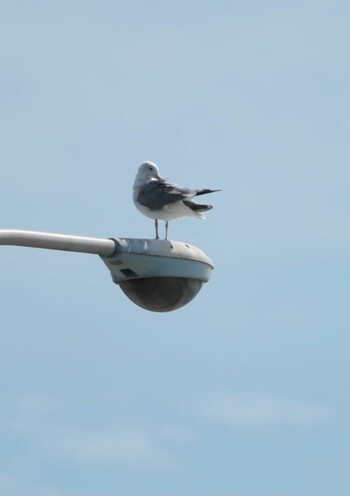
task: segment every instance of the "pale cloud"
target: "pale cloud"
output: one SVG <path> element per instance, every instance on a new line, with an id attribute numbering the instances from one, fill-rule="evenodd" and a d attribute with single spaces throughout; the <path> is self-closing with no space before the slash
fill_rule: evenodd
<path id="1" fill-rule="evenodd" d="M 21 412 L 22 416 L 45 416 L 57 413 L 62 406 L 62 402 L 58 398 L 53 396 L 47 395 L 33 394 L 29 393 L 16 397 L 13 401 L 13 405 Z"/>
<path id="2" fill-rule="evenodd" d="M 160 437 L 163 441 L 178 445 L 185 445 L 194 444 L 198 442 L 199 438 L 198 434 L 191 429 L 186 428 L 180 425 L 174 424 L 164 424 L 159 426 L 159 433 Z"/>
<path id="3" fill-rule="evenodd" d="M 4 472 L 0 472 L 0 494 L 3 496 L 22 496 L 25 494 L 33 494 L 26 483 L 23 477 L 15 477 L 9 474 Z M 43 484 L 38 483 L 35 489 L 35 496 L 73 496 L 71 492 L 67 492 L 51 485 Z M 76 492 L 74 496 L 77 496 Z"/>
<path id="4" fill-rule="evenodd" d="M 174 451 L 179 447 L 196 442 L 196 436 L 193 432 L 175 424 L 161 422 L 154 425 L 142 425 L 129 419 L 121 418 L 114 418 L 111 424 L 101 427 L 81 425 L 65 426 L 61 420 L 69 409 L 63 402 L 51 396 L 28 395 L 13 398 L 9 414 L 4 426 L 7 431 L 21 438 L 35 452 L 43 454 L 53 459 L 66 460 L 79 464 L 126 465 L 136 468 L 161 469 L 182 469 L 182 463 Z"/>
<path id="5" fill-rule="evenodd" d="M 51 455 L 70 459 L 74 462 L 82 464 L 123 464 L 148 468 L 179 468 L 179 462 L 166 445 L 158 439 L 156 434 L 140 428 L 131 428 L 125 429 L 121 428 L 99 429 L 82 429 L 76 428 L 71 430 L 63 429 L 59 429 L 48 438 L 49 442 L 45 442 L 47 450 L 51 452 Z"/>
<path id="6" fill-rule="evenodd" d="M 260 427 L 282 425 L 293 426 L 300 426 L 304 425 L 313 426 L 325 425 L 333 421 L 337 416 L 335 409 L 331 407 L 323 405 L 274 396 L 253 394 L 245 394 L 241 395 L 228 393 L 219 395 L 205 403 L 201 409 L 201 416 L 210 421 L 230 427 Z"/>
<path id="7" fill-rule="evenodd" d="M 10 475 L 4 472 L 0 472 L 0 492 L 1 494 L 5 494 L 8 493 L 13 486 L 13 481 Z"/>

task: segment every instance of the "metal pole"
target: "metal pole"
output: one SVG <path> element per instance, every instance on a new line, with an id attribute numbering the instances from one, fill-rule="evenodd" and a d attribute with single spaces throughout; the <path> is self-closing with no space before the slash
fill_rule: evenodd
<path id="1" fill-rule="evenodd" d="M 115 243 L 112 239 L 104 238 L 94 238 L 41 232 L 6 229 L 0 229 L 0 245 L 5 245 L 20 246 L 77 252 L 95 254 L 105 256 L 109 256 L 115 253 L 116 247 Z"/>

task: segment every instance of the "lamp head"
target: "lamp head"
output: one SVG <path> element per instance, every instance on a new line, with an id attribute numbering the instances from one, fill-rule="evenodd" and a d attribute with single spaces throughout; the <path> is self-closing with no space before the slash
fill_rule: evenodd
<path id="1" fill-rule="evenodd" d="M 116 238 L 114 241 L 116 245 L 116 252 L 111 256 L 101 258 L 109 269 L 113 280 L 133 302 L 145 309 L 158 312 L 166 312 L 180 308 L 191 301 L 197 294 L 201 288 L 203 283 L 208 281 L 213 267 L 212 261 L 199 249 L 186 243 L 165 240 L 129 239 Z"/>

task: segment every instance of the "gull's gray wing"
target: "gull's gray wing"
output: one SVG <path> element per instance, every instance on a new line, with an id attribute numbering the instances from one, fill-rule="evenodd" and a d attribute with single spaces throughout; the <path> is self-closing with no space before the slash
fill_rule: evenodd
<path id="1" fill-rule="evenodd" d="M 192 198 L 196 193 L 195 191 L 172 184 L 165 181 L 151 181 L 140 188 L 136 199 L 139 203 L 153 211 L 161 210 L 165 205 Z"/>

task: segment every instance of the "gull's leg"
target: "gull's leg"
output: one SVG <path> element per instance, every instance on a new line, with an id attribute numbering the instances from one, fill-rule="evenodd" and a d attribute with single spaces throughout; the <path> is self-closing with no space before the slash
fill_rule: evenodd
<path id="1" fill-rule="evenodd" d="M 168 221 L 166 221 L 165 224 L 165 240 L 167 240 L 168 232 Z"/>
<path id="2" fill-rule="evenodd" d="M 156 235 L 155 239 L 159 239 L 158 226 L 158 221 L 159 220 L 155 219 L 155 231 Z"/>

